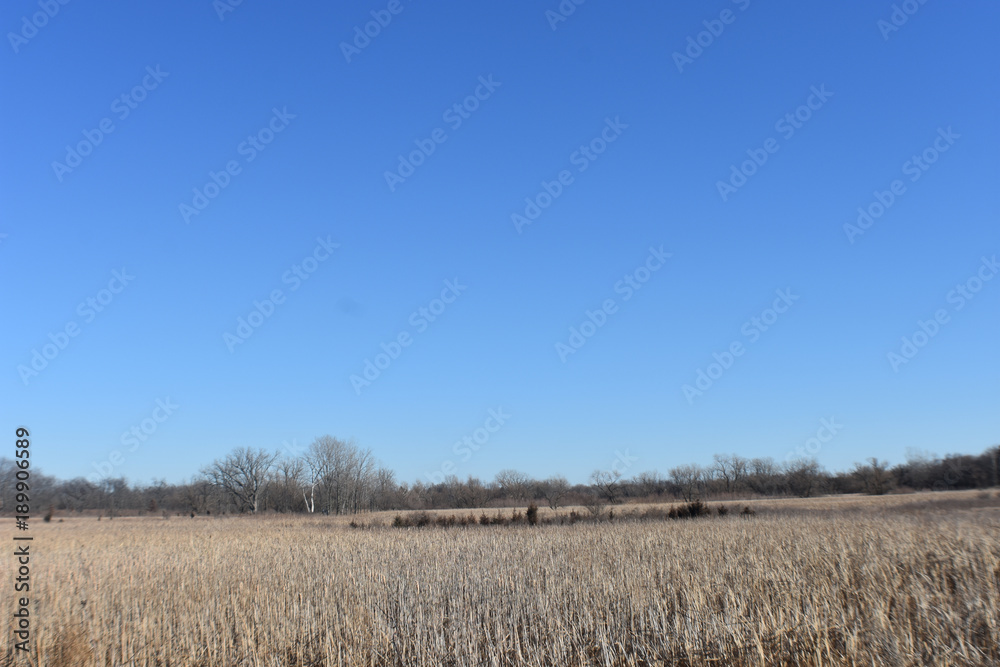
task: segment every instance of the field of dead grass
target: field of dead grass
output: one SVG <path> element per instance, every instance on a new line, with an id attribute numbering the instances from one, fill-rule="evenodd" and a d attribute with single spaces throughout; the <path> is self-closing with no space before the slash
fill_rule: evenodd
<path id="1" fill-rule="evenodd" d="M 351 529 L 341 517 L 118 518 L 113 521 L 77 517 L 33 526 L 32 659 L 16 658 L 9 642 L 0 663 L 46 666 L 411 665 L 994 665 L 1000 663 L 1000 505 L 995 494 L 968 493 L 756 502 L 757 515 L 646 522 L 620 521 L 563 525 Z M 0 559 L 3 581 L 13 580 L 13 557 Z M 3 612 L 9 620 L 15 605 L 7 582 Z M 364 518 L 390 524 L 393 513 Z"/>

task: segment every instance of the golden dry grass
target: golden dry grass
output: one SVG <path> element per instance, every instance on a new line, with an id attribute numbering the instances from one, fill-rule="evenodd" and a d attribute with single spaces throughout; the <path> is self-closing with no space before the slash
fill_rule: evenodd
<path id="1" fill-rule="evenodd" d="M 681 521 L 540 526 L 351 530 L 340 520 L 300 517 L 76 520 L 33 526 L 33 625 L 39 666 L 428 665 L 990 665 L 1000 664 L 1000 512 L 995 499 L 977 503 L 975 493 L 871 499 L 825 499 L 786 504 L 762 501 L 755 519 L 730 516 Z M 935 508 L 946 497 L 966 504 L 943 511 Z M 0 560 L 1 575 L 10 582 L 12 557 Z M 12 595 L 4 595 L 6 619 L 13 611 Z M 767 513 L 779 505 L 799 512 Z M 14 664 L 10 647 L 0 659 Z M 809 513 L 834 506 L 838 512 Z"/>

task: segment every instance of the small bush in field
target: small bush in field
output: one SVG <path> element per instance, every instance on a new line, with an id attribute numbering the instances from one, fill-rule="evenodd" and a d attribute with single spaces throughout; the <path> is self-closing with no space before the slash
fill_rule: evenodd
<path id="1" fill-rule="evenodd" d="M 752 517 L 757 513 L 748 505 L 743 508 L 741 512 L 741 516 L 746 517 Z"/>
<path id="2" fill-rule="evenodd" d="M 726 516 L 729 512 L 729 508 L 722 504 L 720 504 L 717 508 L 717 512 L 718 516 Z"/>
<path id="3" fill-rule="evenodd" d="M 700 499 L 696 499 L 687 504 L 688 515 L 691 517 L 697 517 L 706 514 L 710 511 L 706 505 Z"/>
<path id="4" fill-rule="evenodd" d="M 538 525 L 538 507 L 533 501 L 528 507 L 526 511 L 526 517 L 529 525 Z"/>
<path id="5" fill-rule="evenodd" d="M 490 521 L 490 520 L 484 510 L 479 517 L 479 521 L 480 525 L 489 525 Z"/>

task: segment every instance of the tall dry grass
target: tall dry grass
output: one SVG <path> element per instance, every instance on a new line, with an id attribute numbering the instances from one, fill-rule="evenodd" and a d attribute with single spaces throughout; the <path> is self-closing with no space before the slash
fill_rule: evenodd
<path id="1" fill-rule="evenodd" d="M 419 665 L 992 665 L 1000 663 L 1000 512 L 990 508 L 913 512 L 913 496 L 902 511 L 777 514 L 759 513 L 752 520 L 734 516 L 684 521 L 539 526 L 354 530 L 323 518 L 75 519 L 33 526 L 33 626 L 38 666 Z M 2 558 L 0 573 L 9 583 L 13 558 Z M 13 611 L 12 595 L 4 595 L 6 619 Z M 15 663 L 9 647 L 0 660 Z"/>

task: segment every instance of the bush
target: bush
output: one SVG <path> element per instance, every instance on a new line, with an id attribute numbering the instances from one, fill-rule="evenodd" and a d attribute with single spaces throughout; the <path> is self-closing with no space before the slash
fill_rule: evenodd
<path id="1" fill-rule="evenodd" d="M 725 516 L 729 513 L 729 509 L 724 504 L 720 504 L 717 508 L 717 512 L 718 516 Z"/>
<path id="2" fill-rule="evenodd" d="M 690 517 L 697 517 L 706 514 L 710 512 L 709 508 L 700 500 L 697 499 L 687 504 L 687 512 Z"/>
<path id="3" fill-rule="evenodd" d="M 46 513 L 43 518 L 43 522 L 49 522 L 52 520 L 54 512 L 54 507 L 50 505 Z"/>
<path id="4" fill-rule="evenodd" d="M 741 516 L 749 518 L 750 517 L 755 516 L 756 512 L 751 507 L 747 505 L 742 509 Z"/>
<path id="5" fill-rule="evenodd" d="M 526 511 L 526 516 L 528 524 L 533 526 L 538 524 L 538 507 L 533 501 L 528 507 Z"/>

